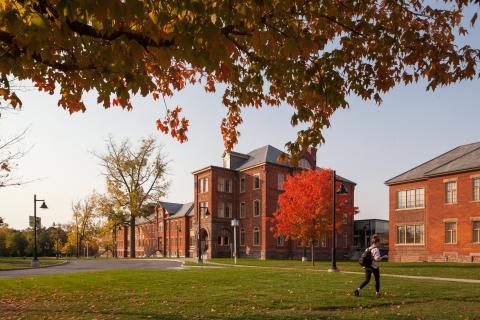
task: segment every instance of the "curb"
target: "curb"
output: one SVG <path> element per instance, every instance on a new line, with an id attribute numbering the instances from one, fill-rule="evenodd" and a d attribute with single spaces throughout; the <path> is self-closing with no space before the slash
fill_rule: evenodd
<path id="1" fill-rule="evenodd" d="M 1 269 L 0 268 L 0 273 L 4 271 L 8 271 L 23 270 L 39 269 L 46 268 L 54 267 L 64 265 L 71 262 L 68 260 L 62 261 L 64 262 L 48 265 L 42 266 L 35 268 L 31 267 L 19 268 Z"/>

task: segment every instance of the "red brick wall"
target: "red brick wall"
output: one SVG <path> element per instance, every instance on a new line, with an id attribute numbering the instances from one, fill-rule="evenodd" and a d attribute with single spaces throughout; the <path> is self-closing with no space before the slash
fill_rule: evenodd
<path id="1" fill-rule="evenodd" d="M 436 261 L 445 261 L 448 257 L 448 261 L 467 261 L 478 260 L 480 255 L 480 245 L 472 243 L 472 218 L 480 216 L 480 202 L 473 202 L 471 176 L 480 175 L 480 170 L 469 172 L 435 177 L 418 182 L 401 184 L 390 186 L 390 249 L 389 258 L 393 261 L 417 261 L 421 260 Z M 425 245 L 396 245 L 395 240 L 395 225 L 405 222 L 423 222 L 425 226 Z M 396 191 L 408 189 L 412 187 L 425 187 L 425 210 L 396 210 Z M 457 244 L 445 244 L 445 223 L 446 219 L 457 219 Z M 457 204 L 445 204 L 445 180 L 456 179 L 457 183 Z"/>

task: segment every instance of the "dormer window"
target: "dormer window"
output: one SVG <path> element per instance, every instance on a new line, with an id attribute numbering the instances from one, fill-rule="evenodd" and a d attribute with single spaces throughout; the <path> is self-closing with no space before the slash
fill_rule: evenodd
<path id="1" fill-rule="evenodd" d="M 300 159 L 299 163 L 299 167 L 305 169 L 310 169 L 311 167 L 310 163 L 307 160 L 303 158 L 301 159 Z"/>

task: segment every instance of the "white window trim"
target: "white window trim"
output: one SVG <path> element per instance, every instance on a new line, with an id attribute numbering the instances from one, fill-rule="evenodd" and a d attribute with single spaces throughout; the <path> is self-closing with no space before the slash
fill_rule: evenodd
<path id="1" fill-rule="evenodd" d="M 257 173 L 253 175 L 253 190 L 257 190 L 261 189 L 261 182 L 260 175 L 261 174 Z M 255 182 L 257 177 L 258 177 L 259 185 L 258 189 L 256 186 L 255 188 Z"/>
<path id="2" fill-rule="evenodd" d="M 458 182 L 457 178 L 453 179 L 445 179 L 444 182 L 444 201 L 445 205 L 454 205 L 458 203 Z M 455 182 L 455 201 L 449 202 L 448 201 L 448 193 L 447 184 L 451 182 Z"/>
<path id="3" fill-rule="evenodd" d="M 473 224 L 476 222 L 480 222 L 480 220 L 473 220 L 471 221 L 472 223 L 471 229 L 472 231 L 472 238 L 471 238 L 473 246 L 474 245 L 480 245 L 480 235 L 479 233 L 478 241 L 473 241 L 474 231 L 475 231 Z M 480 230 L 480 225 L 479 228 Z"/>
<path id="4" fill-rule="evenodd" d="M 239 209 L 239 218 L 242 219 L 246 218 L 247 214 L 246 213 L 247 209 L 246 211 L 246 202 L 242 202 L 244 201 L 240 202 Z M 243 205 L 244 210 L 243 212 L 243 216 L 242 213 L 242 203 Z"/>
<path id="5" fill-rule="evenodd" d="M 239 192 L 242 193 L 246 192 L 246 179 L 245 175 L 241 175 L 243 176 L 240 176 L 239 183 Z M 242 179 L 244 181 L 243 186 L 244 187 L 242 190 L 242 181 L 241 183 Z"/>
<path id="6" fill-rule="evenodd" d="M 256 227 L 254 227 L 253 230 L 253 238 L 252 240 L 253 246 L 257 246 L 255 247 L 261 246 L 261 237 L 260 228 Z M 258 236 L 259 243 L 257 244 L 255 244 L 255 230 L 258 230 L 259 238 Z"/>
<path id="7" fill-rule="evenodd" d="M 261 201 L 259 199 L 255 199 L 254 201 L 253 199 L 253 206 L 252 211 L 253 209 L 252 216 L 255 217 L 260 217 L 262 214 Z M 259 206 L 258 204 L 259 209 L 259 213 L 257 216 L 255 213 L 255 202 L 258 202 Z"/>
<path id="8" fill-rule="evenodd" d="M 239 237 L 239 245 L 243 247 L 246 246 L 246 233 L 244 228 L 242 228 L 241 230 L 240 228 Z M 242 230 L 243 232 L 244 237 L 243 240 L 244 240 L 242 245 L 241 238 Z"/>
<path id="9" fill-rule="evenodd" d="M 403 223 L 399 224 L 396 224 L 394 230 L 394 245 L 397 246 L 425 246 L 426 239 L 425 232 L 425 224 L 423 223 Z M 406 232 L 407 226 L 413 226 L 414 228 L 414 242 L 415 240 L 415 232 L 416 226 L 421 226 L 419 225 L 423 225 L 423 243 L 407 243 L 406 240 Z M 404 227 L 404 233 L 405 243 L 397 243 L 397 227 L 401 227 L 399 226 Z"/>
<path id="10" fill-rule="evenodd" d="M 447 221 L 444 220 L 444 236 L 445 238 L 445 230 L 446 232 L 445 226 L 446 228 L 445 223 L 455 223 L 455 242 L 446 242 L 446 239 L 444 238 L 444 244 L 447 245 L 456 245 L 458 242 L 458 224 L 457 220 L 459 219 L 451 219 L 449 222 L 446 218 Z"/>
<path id="11" fill-rule="evenodd" d="M 395 193 L 395 211 L 418 210 L 421 209 L 425 209 L 425 203 L 426 189 L 427 188 L 423 187 L 418 186 L 420 187 L 412 187 L 412 188 L 396 190 Z M 415 194 L 415 203 L 414 207 L 412 207 L 398 208 L 398 193 L 401 192 L 405 192 L 405 193 L 413 190 Z M 423 206 L 416 206 L 416 190 L 418 190 L 419 189 L 423 189 Z"/>

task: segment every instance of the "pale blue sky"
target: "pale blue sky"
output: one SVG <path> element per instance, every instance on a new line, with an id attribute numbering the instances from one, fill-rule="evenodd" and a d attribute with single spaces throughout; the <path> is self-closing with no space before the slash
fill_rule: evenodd
<path id="1" fill-rule="evenodd" d="M 134 140 L 147 135 L 154 135 L 162 144 L 171 161 L 170 170 L 171 189 L 166 200 L 176 202 L 193 201 L 193 184 L 192 171 L 210 164 L 220 165 L 223 145 L 218 125 L 224 113 L 219 94 L 207 94 L 198 86 L 178 94 L 167 102 L 171 106 L 178 104 L 183 107 L 191 122 L 188 143 L 181 144 L 157 132 L 154 121 L 164 110 L 163 105 L 146 98 L 136 101 L 134 112 L 126 112 L 118 109 L 104 110 L 95 104 L 93 95 L 88 98 L 89 109 L 86 113 L 70 115 L 56 106 L 56 97 L 34 92 L 23 93 L 24 107 L 20 113 L 1 120 L 0 135 L 11 134 L 31 125 L 26 144 L 35 146 L 21 162 L 17 173 L 27 179 L 38 178 L 44 179 L 21 187 L 8 188 L 0 190 L 0 215 L 14 228 L 24 228 L 33 209 L 33 194 L 46 199 L 50 210 L 37 211 L 45 224 L 70 221 L 72 201 L 80 199 L 94 190 L 103 191 L 104 181 L 97 161 L 88 151 L 103 151 L 103 139 L 110 134 L 119 139 L 129 137 Z M 356 203 L 361 212 L 356 218 L 388 218 L 388 191 L 384 181 L 418 164 L 459 145 L 480 140 L 479 118 L 480 81 L 476 80 L 437 90 L 433 93 L 425 91 L 424 84 L 397 88 L 385 96 L 381 106 L 354 98 L 350 99 L 351 109 L 337 111 L 332 120 L 332 127 L 326 131 L 326 142 L 317 152 L 318 165 L 336 169 L 339 174 L 357 182 Z M 268 143 L 283 150 L 284 143 L 295 137 L 295 130 L 289 125 L 290 107 L 285 106 L 280 108 L 265 108 L 261 110 L 249 110 L 244 113 L 245 122 L 241 127 L 242 136 L 236 150 L 244 153 Z"/>

